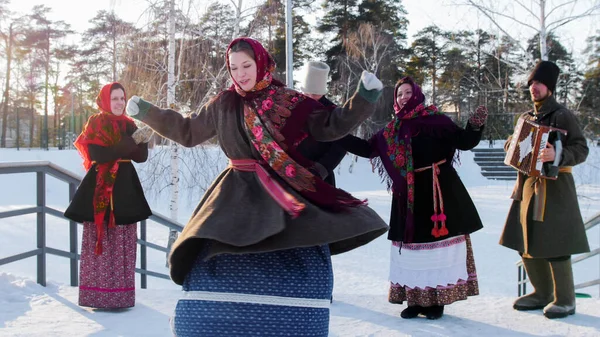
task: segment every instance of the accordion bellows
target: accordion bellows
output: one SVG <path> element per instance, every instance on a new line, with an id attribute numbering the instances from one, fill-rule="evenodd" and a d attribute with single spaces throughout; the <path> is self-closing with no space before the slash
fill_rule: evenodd
<path id="1" fill-rule="evenodd" d="M 516 124 L 514 132 L 505 157 L 504 163 L 529 176 L 548 178 L 554 178 L 545 175 L 543 164 L 539 158 L 540 151 L 545 148 L 547 143 L 558 137 L 552 137 L 552 132 L 558 132 L 566 135 L 567 131 L 560 129 L 538 124 L 531 120 L 521 117 Z"/>

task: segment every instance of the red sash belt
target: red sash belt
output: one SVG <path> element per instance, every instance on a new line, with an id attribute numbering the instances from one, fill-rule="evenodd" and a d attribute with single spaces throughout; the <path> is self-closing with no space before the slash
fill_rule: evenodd
<path id="1" fill-rule="evenodd" d="M 305 205 L 296 199 L 293 195 L 288 192 L 275 180 L 271 176 L 261 162 L 253 159 L 239 159 L 235 160 L 233 158 L 228 166 L 235 170 L 246 172 L 256 172 L 257 176 L 263 187 L 276 202 L 289 214 L 294 218 L 298 217 L 300 213 L 305 207 Z"/>
<path id="2" fill-rule="evenodd" d="M 433 181 L 433 196 L 434 214 L 430 217 L 434 224 L 431 234 L 436 238 L 448 235 L 448 230 L 446 227 L 446 216 L 444 213 L 444 209 L 443 198 L 438 176 L 440 172 L 439 166 L 447 161 L 444 159 L 435 163 L 430 166 L 420 168 L 415 170 L 415 172 L 422 172 L 429 169 L 432 169 Z M 441 223 L 441 227 L 438 229 L 438 223 Z M 438 214 L 438 202 L 439 204 L 439 212 Z"/>

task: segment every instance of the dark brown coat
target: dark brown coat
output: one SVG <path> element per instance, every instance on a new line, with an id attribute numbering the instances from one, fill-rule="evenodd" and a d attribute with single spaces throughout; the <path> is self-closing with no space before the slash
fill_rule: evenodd
<path id="1" fill-rule="evenodd" d="M 293 219 L 276 203 L 262 186 L 255 173 L 235 170 L 227 168 L 216 179 L 204 195 L 181 234 L 173 246 L 170 258 L 170 274 L 175 283 L 181 284 L 202 248 L 210 243 L 210 251 L 207 258 L 226 253 L 240 254 L 265 252 L 302 247 L 309 247 L 329 244 L 332 254 L 342 253 L 367 243 L 387 231 L 387 225 L 373 210 L 365 206 L 355 207 L 341 213 L 334 213 L 323 210 L 309 202 L 284 183 L 280 182 L 285 189 L 306 205 L 299 217 Z M 184 117 L 177 112 L 152 106 L 146 115 L 138 117 L 163 136 L 187 147 L 196 146 L 216 136 L 223 151 L 229 159 L 258 159 L 243 130 L 241 102 L 233 92 L 227 92 L 214 101 L 203 107 L 194 118 Z M 355 94 L 344 107 L 329 111 L 317 111 L 310 116 L 305 129 L 318 141 L 333 141 L 347 134 L 372 114 L 376 105 Z M 300 104 L 310 104 L 310 99 Z"/>
<path id="2" fill-rule="evenodd" d="M 589 252 L 589 247 L 579 207 L 574 179 L 571 173 L 560 173 L 557 180 L 546 180 L 547 195 L 544 222 L 534 221 L 532 215 L 535 190 L 534 185 L 536 178 L 523 175 L 520 179 L 522 186 L 515 186 L 515 191 L 522 189 L 522 195 L 513 195 L 514 200 L 511 206 L 500 241 L 502 245 L 534 258 L 548 258 L 565 256 L 580 253 Z M 585 161 L 589 151 L 586 141 L 574 114 L 555 100 L 551 95 L 536 113 L 524 113 L 522 117 L 534 120 L 538 123 L 566 130 L 568 133 L 563 145 L 563 152 L 560 166 L 574 166 Z"/>

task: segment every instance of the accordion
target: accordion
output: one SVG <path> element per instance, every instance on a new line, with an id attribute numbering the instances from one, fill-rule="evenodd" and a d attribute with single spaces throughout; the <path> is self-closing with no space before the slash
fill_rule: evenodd
<path id="1" fill-rule="evenodd" d="M 556 179 L 558 175 L 558 167 L 562 153 L 562 140 L 567 133 L 565 130 L 538 124 L 533 121 L 520 117 L 516 125 L 512 138 L 508 147 L 504 163 L 529 176 L 552 179 Z M 538 157 L 541 150 L 545 148 L 548 142 L 552 144 L 555 148 L 556 156 L 554 162 L 543 163 Z"/>

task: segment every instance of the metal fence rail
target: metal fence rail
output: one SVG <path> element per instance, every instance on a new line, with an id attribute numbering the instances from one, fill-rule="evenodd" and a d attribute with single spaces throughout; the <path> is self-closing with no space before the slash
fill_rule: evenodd
<path id="1" fill-rule="evenodd" d="M 525 268 L 524 268 L 522 260 L 516 262 L 518 270 L 518 280 L 517 284 L 518 288 L 518 296 L 525 295 L 527 292 L 526 287 L 528 280 Z M 575 264 L 593 257 L 600 255 L 600 247 L 588 253 L 582 254 L 572 259 L 572 264 L 575 265 Z M 586 222 L 584 226 L 586 231 L 591 229 L 600 224 L 600 212 Z M 597 279 L 581 283 L 575 285 L 575 290 L 579 289 L 586 288 L 597 285 L 600 286 L 600 275 Z M 599 266 L 599 273 L 600 271 L 600 264 Z"/>
<path id="2" fill-rule="evenodd" d="M 78 224 L 64 217 L 63 211 L 57 210 L 46 205 L 46 176 L 48 175 L 69 184 L 69 200 L 73 199 L 77 186 L 81 183 L 81 178 L 73 173 L 48 161 L 32 161 L 28 162 L 0 162 L 0 174 L 36 173 L 36 206 L 0 212 L 0 219 L 30 214 L 37 214 L 36 229 L 36 249 L 10 256 L 0 258 L 0 266 L 35 256 L 37 260 L 37 283 L 46 287 L 46 255 L 50 254 L 70 259 L 70 280 L 71 286 L 78 286 L 78 261 L 80 257 L 78 250 Z M 146 237 L 147 231 L 147 220 L 140 221 L 140 238 L 136 241 L 140 246 L 140 267 L 134 270 L 141 275 L 140 281 L 142 290 L 147 288 L 147 276 L 169 279 L 169 275 L 147 270 L 147 247 L 167 253 L 167 248 L 147 241 Z M 69 252 L 46 246 L 46 215 L 48 215 L 67 220 L 69 224 Z M 184 227 L 180 224 L 175 222 L 162 215 L 153 212 L 149 219 L 165 227 L 181 232 Z"/>

